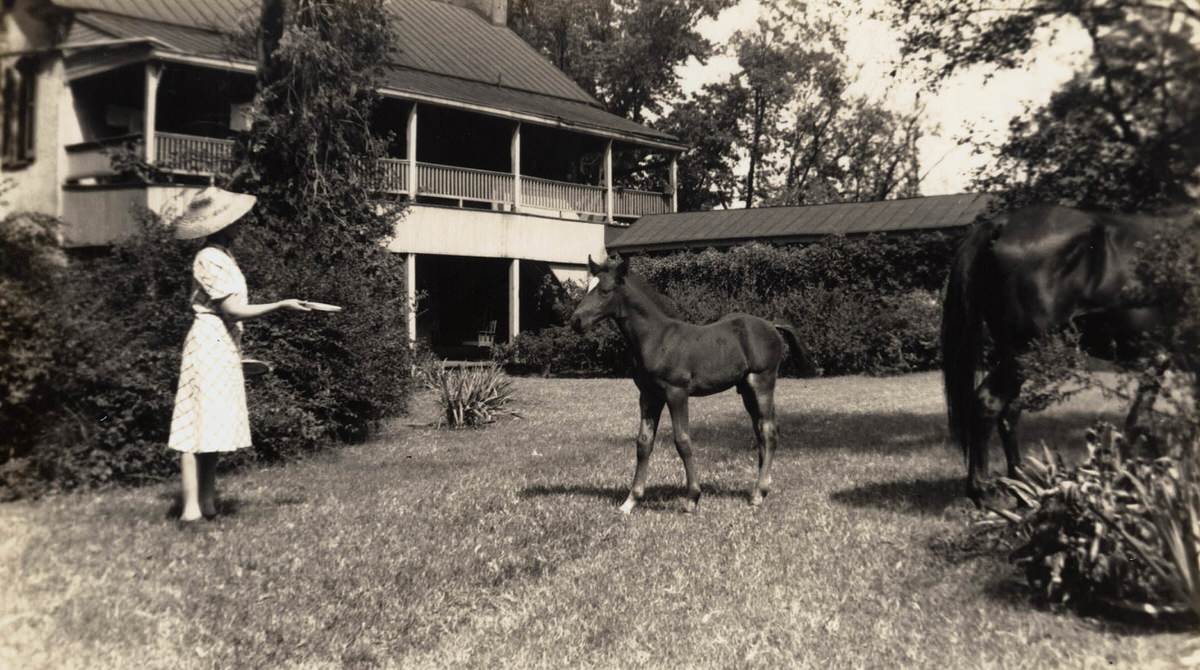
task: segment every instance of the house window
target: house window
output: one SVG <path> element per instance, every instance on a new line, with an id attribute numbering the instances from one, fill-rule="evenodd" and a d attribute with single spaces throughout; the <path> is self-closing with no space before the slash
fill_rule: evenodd
<path id="1" fill-rule="evenodd" d="M 0 145 L 3 167 L 9 169 L 24 166 L 34 160 L 36 110 L 36 91 L 37 75 L 35 61 L 30 58 L 23 58 L 5 66 L 3 73 L 3 125 Z"/>

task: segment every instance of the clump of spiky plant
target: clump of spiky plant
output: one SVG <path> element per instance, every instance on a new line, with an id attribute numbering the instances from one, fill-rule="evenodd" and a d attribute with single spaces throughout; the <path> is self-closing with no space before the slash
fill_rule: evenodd
<path id="1" fill-rule="evenodd" d="M 442 413 L 438 425 L 452 428 L 477 427 L 492 423 L 501 415 L 518 415 L 508 406 L 513 397 L 510 379 L 496 363 L 490 362 L 484 365 L 473 367 L 449 367 L 440 363 L 426 366 L 421 375 L 427 386 L 438 394 Z"/>

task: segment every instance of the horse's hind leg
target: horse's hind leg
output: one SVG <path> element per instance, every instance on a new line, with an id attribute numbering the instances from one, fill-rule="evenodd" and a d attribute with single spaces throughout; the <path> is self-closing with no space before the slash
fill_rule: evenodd
<path id="1" fill-rule="evenodd" d="M 1162 387 L 1162 381 L 1171 361 L 1165 357 L 1154 364 L 1153 372 L 1148 375 L 1144 375 L 1139 379 L 1134 399 L 1125 420 L 1125 435 L 1132 443 L 1143 429 L 1141 424 L 1143 413 L 1152 411 Z"/>
<path id="2" fill-rule="evenodd" d="M 1018 426 L 1021 414 L 1021 407 L 1013 400 L 1009 400 L 1000 413 L 997 424 L 998 432 L 1005 452 L 1007 467 L 1007 475 L 1014 478 L 1017 474 L 1021 464 L 1018 436 Z"/>
<path id="3" fill-rule="evenodd" d="M 692 512 L 696 510 L 701 496 L 701 490 L 696 476 L 692 453 L 688 422 L 688 395 L 686 390 L 676 390 L 668 391 L 667 402 L 671 414 L 673 435 L 677 451 L 683 463 L 685 471 L 688 502 L 685 507 L 685 511 Z"/>
<path id="4" fill-rule="evenodd" d="M 770 471 L 778 433 L 776 423 L 773 397 L 776 378 L 774 374 L 764 373 L 751 373 L 747 378 L 746 386 L 750 392 L 743 394 L 743 400 L 755 424 L 755 429 L 759 450 L 759 465 L 757 479 L 750 498 L 750 505 L 758 507 L 769 492 L 771 485 Z"/>
<path id="5" fill-rule="evenodd" d="M 762 438 L 761 431 L 760 418 L 757 399 L 753 390 L 747 382 L 743 382 L 737 386 L 737 391 L 750 418 L 751 425 L 757 445 L 761 448 L 761 442 Z"/>
<path id="6" fill-rule="evenodd" d="M 636 441 L 636 449 L 637 459 L 634 478 L 629 494 L 620 508 L 621 513 L 629 514 L 644 495 L 648 464 L 653 448 L 664 402 L 661 396 L 643 391 L 639 398 L 640 412 L 641 416 L 638 435 Z"/>
<path id="7" fill-rule="evenodd" d="M 1005 451 L 1009 475 L 1014 475 L 1020 463 L 1019 446 L 1017 440 L 1017 426 L 1020 410 L 1015 402 L 1021 386 L 1014 362 L 1001 361 L 985 378 L 976 391 L 977 408 L 971 426 L 968 449 L 968 493 L 978 502 L 984 492 L 982 482 L 987 478 L 988 464 L 988 443 L 994 426 L 998 427 Z"/>

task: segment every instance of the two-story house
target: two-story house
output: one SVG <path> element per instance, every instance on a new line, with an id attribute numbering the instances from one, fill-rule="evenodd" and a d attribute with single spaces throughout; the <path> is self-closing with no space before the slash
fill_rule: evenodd
<path id="1" fill-rule="evenodd" d="M 399 38 L 398 51 L 381 87 L 380 129 L 396 137 L 381 190 L 409 198 L 412 207 L 397 224 L 389 249 L 405 256 L 409 295 L 426 295 L 420 314 L 410 317 L 409 334 L 443 348 L 459 345 L 496 323 L 499 342 L 516 334 L 532 319 L 532 297 L 547 278 L 578 279 L 586 277 L 586 256 L 603 254 L 606 240 L 639 215 L 674 212 L 675 156 L 683 147 L 671 136 L 611 114 L 506 26 L 507 0 L 387 0 Z M 231 56 L 230 36 L 259 20 L 258 0 L 4 0 L 4 93 L 3 176 L 9 188 L 0 198 L 13 209 L 49 212 L 64 219 L 66 244 L 78 247 L 108 244 L 129 232 L 134 204 L 167 213 L 205 183 L 207 174 L 232 168 L 233 137 L 247 129 L 246 109 L 255 92 L 255 61 Z M 659 192 L 624 189 L 613 169 L 614 155 L 657 152 L 665 168 Z M 112 157 L 120 149 L 173 175 L 169 183 L 132 183 L 113 170 Z"/>

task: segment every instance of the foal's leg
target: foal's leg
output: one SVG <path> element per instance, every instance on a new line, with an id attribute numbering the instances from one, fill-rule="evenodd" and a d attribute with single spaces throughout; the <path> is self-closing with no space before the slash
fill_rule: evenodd
<path id="1" fill-rule="evenodd" d="M 756 419 L 756 432 L 759 448 L 759 465 L 758 474 L 754 489 L 751 493 L 750 504 L 756 507 L 760 505 L 769 492 L 771 485 L 770 470 L 777 441 L 778 432 L 776 423 L 773 397 L 775 382 L 775 375 L 771 373 L 751 373 L 747 379 L 755 404 L 755 409 L 751 417 Z"/>
<path id="2" fill-rule="evenodd" d="M 621 506 L 620 511 L 626 514 L 630 513 L 644 495 L 645 483 L 649 459 L 654 447 L 655 438 L 664 403 L 664 399 L 660 396 L 645 392 L 641 392 L 639 399 L 641 417 L 636 444 L 637 461 L 633 483 L 627 498 Z"/>
<path id="3" fill-rule="evenodd" d="M 757 399 L 752 388 L 747 382 L 744 381 L 738 385 L 737 390 L 741 398 L 743 404 L 750 418 L 751 426 L 755 437 L 756 443 L 761 451 L 761 444 L 762 438 L 759 412 Z"/>
<path id="4" fill-rule="evenodd" d="M 692 512 L 696 510 L 701 496 L 701 490 L 697 480 L 692 456 L 688 422 L 688 395 L 686 390 L 674 389 L 667 393 L 667 403 L 671 414 L 673 434 L 676 447 L 685 469 L 687 493 L 688 501 L 685 506 L 685 511 Z"/>

